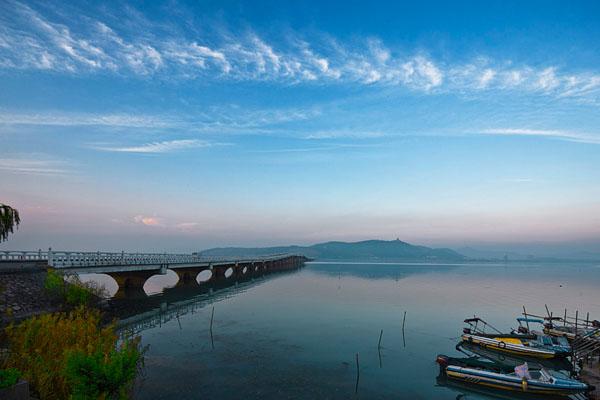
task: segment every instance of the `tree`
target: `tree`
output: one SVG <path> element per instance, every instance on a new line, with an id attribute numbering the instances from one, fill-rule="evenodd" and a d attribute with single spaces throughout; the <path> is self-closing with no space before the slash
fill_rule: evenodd
<path id="1" fill-rule="evenodd" d="M 7 240 L 9 234 L 13 232 L 15 228 L 17 228 L 20 223 L 20 219 L 19 212 L 15 209 L 7 205 L 0 203 L 0 242 Z"/>

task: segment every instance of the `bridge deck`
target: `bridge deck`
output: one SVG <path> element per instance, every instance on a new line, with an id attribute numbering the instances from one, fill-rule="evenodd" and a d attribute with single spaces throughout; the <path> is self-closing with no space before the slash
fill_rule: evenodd
<path id="1" fill-rule="evenodd" d="M 179 269 L 186 268 L 214 267 L 224 265 L 261 263 L 282 260 L 296 256 L 291 254 L 277 254 L 252 258 L 248 257 L 205 257 L 195 253 L 189 254 L 149 253 L 102 252 L 55 251 L 51 250 L 45 251 L 0 251 L 0 262 L 19 262 L 46 261 L 49 267 L 77 272 L 93 273 L 158 270 L 175 267 Z"/>

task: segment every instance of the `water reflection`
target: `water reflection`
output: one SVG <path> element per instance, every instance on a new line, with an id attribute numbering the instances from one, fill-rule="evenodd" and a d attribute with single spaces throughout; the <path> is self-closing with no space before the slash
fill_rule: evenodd
<path id="1" fill-rule="evenodd" d="M 136 332 L 167 323 L 175 317 L 180 325 L 179 318 L 204 306 L 208 303 L 212 303 L 228 297 L 237 295 L 251 288 L 277 276 L 294 273 L 296 271 L 281 271 L 259 276 L 243 276 L 236 279 L 211 280 L 200 284 L 196 281 L 184 283 L 178 282 L 174 285 L 165 287 L 160 293 L 142 298 L 135 292 L 124 292 L 129 295 L 122 297 L 112 297 L 108 303 L 110 314 L 120 320 L 119 326 Z"/>
<path id="2" fill-rule="evenodd" d="M 311 266 L 310 271 L 320 274 L 337 277 L 348 276 L 370 279 L 390 279 L 399 280 L 415 274 L 424 274 L 438 272 L 448 272 L 460 266 L 459 264 L 419 264 L 397 263 L 361 263 L 357 262 L 353 263 L 327 262 L 313 262 L 307 264 Z"/>
<path id="3" fill-rule="evenodd" d="M 510 331 L 524 304 L 531 313 L 544 313 L 545 302 L 551 310 L 577 310 L 597 318 L 600 314 L 600 269 L 589 265 L 526 264 L 520 265 L 392 265 L 311 263 L 297 272 L 276 274 L 263 278 L 224 282 L 212 287 L 211 282 L 190 287 L 168 286 L 160 294 L 127 303 L 121 299 L 114 299 L 114 304 L 121 304 L 123 324 L 140 332 L 143 344 L 151 345 L 146 360 L 145 379 L 137 384 L 137 398 L 149 399 L 209 398 L 214 399 L 349 399 L 479 399 L 502 398 L 493 393 L 483 393 L 437 384 L 438 369 L 434 358 L 440 353 L 459 356 L 455 349 L 465 318 L 476 314 L 493 321 L 499 329 Z M 358 352 L 360 363 L 360 380 L 356 396 L 356 356 Z M 402 319 L 407 311 L 404 329 Z"/>

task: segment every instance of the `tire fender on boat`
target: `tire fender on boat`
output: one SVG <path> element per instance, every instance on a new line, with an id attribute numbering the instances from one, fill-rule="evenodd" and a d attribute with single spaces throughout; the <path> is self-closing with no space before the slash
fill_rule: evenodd
<path id="1" fill-rule="evenodd" d="M 505 349 L 506 347 L 506 343 L 502 341 L 501 340 L 498 344 L 498 347 L 502 349 Z"/>

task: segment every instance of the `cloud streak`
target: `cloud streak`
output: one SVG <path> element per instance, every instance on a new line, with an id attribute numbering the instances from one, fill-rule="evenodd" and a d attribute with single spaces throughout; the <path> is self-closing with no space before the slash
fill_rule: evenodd
<path id="1" fill-rule="evenodd" d="M 233 106 L 220 108 L 214 107 L 205 112 L 191 115 L 181 114 L 177 115 L 119 114 L 110 114 L 48 112 L 36 113 L 12 112 L 8 110 L 0 111 L 0 125 L 62 126 L 64 127 L 95 126 L 114 128 L 150 128 L 154 129 L 173 128 L 184 128 L 188 130 L 208 132 L 213 131 L 221 133 L 282 124 L 310 119 L 321 114 L 318 108 L 298 109 L 243 109 Z"/>
<path id="2" fill-rule="evenodd" d="M 422 51 L 415 51 L 411 54 L 391 48 L 377 38 L 365 38 L 347 44 L 326 35 L 308 39 L 294 32 L 270 42 L 251 30 L 243 32 L 228 32 L 223 29 L 214 37 L 191 36 L 174 29 L 164 31 L 150 23 L 144 26 L 143 33 L 117 22 L 110 23 L 86 16 L 84 26 L 73 26 L 74 17 L 67 14 L 61 22 L 29 6 L 15 1 L 7 1 L 0 8 L 0 69 L 26 69 L 49 70 L 70 74 L 97 73 L 129 74 L 141 77 L 156 76 L 166 79 L 207 79 L 217 81 L 266 81 L 287 84 L 335 84 L 400 86 L 425 93 L 447 91 L 515 90 L 562 97 L 590 97 L 597 100 L 600 89 L 600 73 L 595 71 L 572 73 L 564 72 L 552 65 L 533 67 L 506 60 L 496 62 L 481 57 L 467 64 L 454 65 L 443 60 L 435 60 Z"/>
<path id="3" fill-rule="evenodd" d="M 107 146 L 97 146 L 91 147 L 97 150 L 112 152 L 133 153 L 150 154 L 169 153 L 183 150 L 226 145 L 225 143 L 215 143 L 203 140 L 193 139 L 179 139 L 181 140 L 176 140 L 157 142 L 153 142 L 135 146 L 124 146 L 120 147 L 114 146 L 115 147 Z"/>
<path id="4" fill-rule="evenodd" d="M 594 144 L 600 144 L 600 135 L 559 130 L 549 130 L 522 128 L 494 128 L 490 129 L 483 129 L 480 133 L 488 135 L 515 136 L 520 136 L 541 137 L 552 138 L 569 141 L 576 142 Z"/>
<path id="5" fill-rule="evenodd" d="M 0 158 L 0 170 L 8 173 L 24 175 L 53 176 L 62 176 L 70 174 L 67 162 L 51 159 L 39 154 L 32 154 L 25 157 L 18 157 Z"/>

